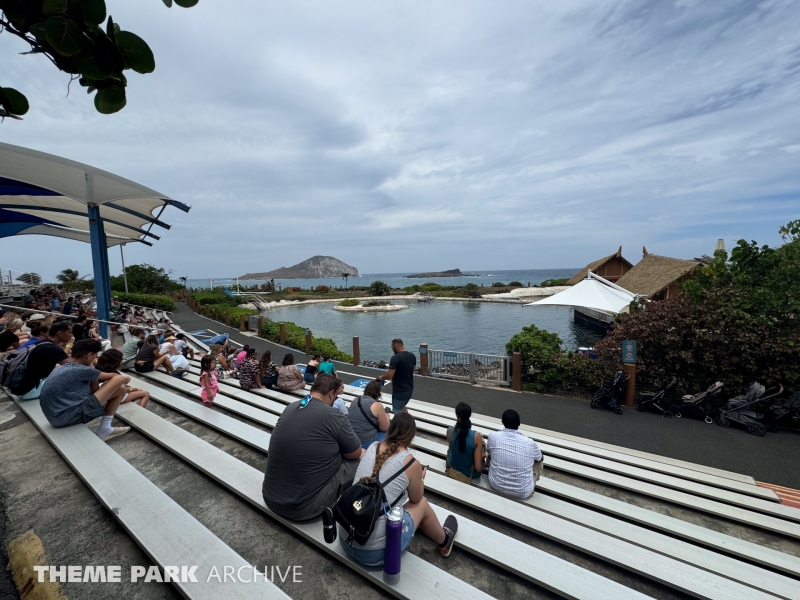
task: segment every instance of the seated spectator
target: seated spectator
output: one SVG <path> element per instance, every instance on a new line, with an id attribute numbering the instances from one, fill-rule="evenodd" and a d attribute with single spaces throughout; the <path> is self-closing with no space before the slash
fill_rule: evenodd
<path id="1" fill-rule="evenodd" d="M 22 319 L 16 316 L 8 319 L 5 323 L 5 328 L 0 334 L 0 353 L 16 350 L 22 342 L 27 341 L 28 335 L 20 331 L 23 325 Z"/>
<path id="2" fill-rule="evenodd" d="M 316 354 L 307 362 L 306 368 L 303 374 L 304 380 L 307 383 L 313 383 L 320 363 L 320 355 Z"/>
<path id="3" fill-rule="evenodd" d="M 134 360 L 141 346 L 138 342 L 144 341 L 146 337 L 144 329 L 134 328 L 130 331 L 132 338 L 125 342 L 121 348 L 122 356 L 123 354 L 121 368 L 126 369 L 134 368 Z"/>
<path id="4" fill-rule="evenodd" d="M 151 372 L 163 366 L 167 373 L 171 373 L 174 370 L 168 356 L 161 354 L 159 350 L 158 339 L 155 335 L 150 335 L 145 339 L 144 343 L 134 359 L 134 368 L 136 372 L 143 373 Z"/>
<path id="5" fill-rule="evenodd" d="M 74 297 L 69 297 L 62 307 L 62 314 L 67 315 L 71 315 L 75 309 L 74 302 Z"/>
<path id="6" fill-rule="evenodd" d="M 28 356 L 25 369 L 19 385 L 10 389 L 13 394 L 20 396 L 22 400 L 27 400 L 39 398 L 42 384 L 56 366 L 65 363 L 69 357 L 63 349 L 72 337 L 71 329 L 68 322 L 60 321 L 52 324 L 47 330 L 47 340 L 36 342 L 36 347 L 31 350 Z"/>
<path id="7" fill-rule="evenodd" d="M 194 359 L 194 352 L 191 346 L 186 342 L 185 335 L 182 333 L 176 333 L 176 339 L 174 343 L 179 352 L 188 359 L 190 360 Z"/>
<path id="8" fill-rule="evenodd" d="M 335 365 L 331 361 L 330 356 L 323 355 L 323 362 L 320 363 L 318 369 L 319 373 L 326 373 L 335 376 L 337 375 Z"/>
<path id="9" fill-rule="evenodd" d="M 335 377 L 319 375 L 312 386 L 309 400 L 299 400 L 286 407 L 272 432 L 262 493 L 267 506 L 276 513 L 288 519 L 303 521 L 321 515 L 325 507 L 332 507 L 341 493 L 352 484 L 358 462 L 364 451 L 345 416 L 331 409 L 337 386 Z"/>
<path id="10" fill-rule="evenodd" d="M 292 353 L 287 353 L 284 357 L 282 364 L 277 370 L 278 374 L 277 385 L 278 389 L 284 391 L 293 391 L 302 389 L 306 386 L 302 375 L 297 367 L 294 363 L 294 357 Z"/>
<path id="11" fill-rule="evenodd" d="M 332 406 L 332 407 L 340 412 L 345 415 L 349 413 L 345 402 L 343 398 L 344 390 L 344 382 L 343 382 L 337 378 L 337 385 L 336 398 Z"/>
<path id="12" fill-rule="evenodd" d="M 247 344 L 245 344 L 240 351 L 236 353 L 235 362 L 238 369 L 242 362 L 246 357 L 249 350 L 250 350 L 250 346 Z"/>
<path id="13" fill-rule="evenodd" d="M 0 307 L 0 324 L 0 332 L 4 331 L 6 323 L 13 318 L 17 317 L 20 318 L 20 314 L 14 311 L 10 310 L 4 309 Z"/>
<path id="14" fill-rule="evenodd" d="M 371 381 L 364 390 L 364 394 L 352 401 L 347 416 L 353 430 L 362 442 L 362 447 L 366 448 L 374 442 L 383 440 L 389 427 L 389 419 L 381 402 L 381 384 L 377 381 Z"/>
<path id="15" fill-rule="evenodd" d="M 215 344 L 211 348 L 210 356 L 214 359 L 215 363 L 214 365 L 216 374 L 218 379 L 223 379 L 232 377 L 235 372 L 235 363 L 230 362 L 224 352 L 224 347 L 219 344 Z"/>
<path id="16" fill-rule="evenodd" d="M 130 431 L 129 427 L 111 427 L 113 417 L 119 405 L 126 400 L 126 386 L 129 381 L 129 377 L 117 374 L 103 373 L 91 366 L 95 361 L 102 347 L 98 340 L 84 339 L 74 344 L 71 359 L 53 371 L 45 380 L 40 392 L 40 403 L 42 411 L 51 425 L 58 428 L 89 422 L 99 417 L 103 417 L 96 434 L 103 440 L 109 440 Z"/>
<path id="17" fill-rule="evenodd" d="M 61 307 L 61 303 L 59 299 L 57 294 L 53 294 L 50 300 L 49 301 L 49 309 L 52 311 L 56 311 Z"/>
<path id="18" fill-rule="evenodd" d="M 72 333 L 76 342 L 84 339 L 91 338 L 91 328 L 85 315 L 81 315 L 75 320 L 72 329 Z"/>
<path id="19" fill-rule="evenodd" d="M 457 419 L 456 425 L 448 428 L 447 433 L 448 447 L 446 475 L 458 481 L 471 484 L 476 479 L 481 477 L 483 465 L 483 440 L 481 434 L 472 430 L 470 417 L 472 413 L 471 408 L 468 404 L 461 402 L 456 407 L 455 411 Z"/>
<path id="20" fill-rule="evenodd" d="M 36 290 L 30 290 L 28 294 L 23 297 L 23 303 L 26 308 L 31 308 L 35 307 L 36 298 L 35 297 Z"/>
<path id="21" fill-rule="evenodd" d="M 104 373 L 119 374 L 119 370 L 123 361 L 123 355 L 121 351 L 116 349 L 110 349 L 102 353 L 97 359 L 95 366 L 98 370 Z M 150 393 L 139 388 L 126 386 L 127 395 L 126 402 L 133 402 L 137 403 L 142 407 L 146 407 L 150 397 Z"/>
<path id="22" fill-rule="evenodd" d="M 182 354 L 180 354 L 174 344 L 170 342 L 166 342 L 165 344 L 162 344 L 160 352 L 169 357 L 170 362 L 176 371 L 188 371 L 190 363 Z"/>
<path id="23" fill-rule="evenodd" d="M 532 495 L 535 487 L 534 472 L 535 464 L 539 463 L 536 468 L 540 467 L 543 456 L 536 442 L 518 431 L 520 424 L 520 416 L 515 410 L 509 409 L 504 412 L 502 416 L 503 430 L 491 432 L 488 437 L 487 448 L 490 456 L 489 483 L 492 488 L 506 495 L 516 498 L 527 498 Z"/>
<path id="24" fill-rule="evenodd" d="M 37 343 L 48 338 L 49 324 L 46 320 L 37 320 L 29 325 L 29 334 L 30 336 L 28 340 L 20 345 L 18 349 L 21 349 Z"/>
<path id="25" fill-rule="evenodd" d="M 260 380 L 265 387 L 271 387 L 277 385 L 278 378 L 277 365 L 271 361 L 271 351 L 268 350 L 263 353 L 259 362 L 259 374 Z"/>
<path id="26" fill-rule="evenodd" d="M 393 418 L 385 440 L 371 444 L 366 450 L 357 468 L 353 482 L 375 480 L 386 481 L 409 464 L 407 469 L 384 486 L 386 500 L 392 506 L 402 505 L 404 509 L 401 538 L 401 551 L 406 550 L 417 528 L 439 545 L 439 553 L 444 557 L 450 557 L 458 526 L 455 516 L 449 515 L 442 527 L 436 514 L 424 495 L 424 480 L 427 470 L 411 455 L 409 448 L 416 433 L 415 419 L 407 413 L 400 413 Z M 365 544 L 347 543 L 349 535 L 339 524 L 339 540 L 344 551 L 357 562 L 370 566 L 383 565 L 386 542 L 386 515 L 382 514 L 376 521 L 372 534 Z"/>
<path id="27" fill-rule="evenodd" d="M 248 348 L 246 356 L 241 362 L 239 366 L 239 380 L 241 388 L 246 390 L 261 389 L 265 387 L 262 383 L 259 374 L 259 362 L 255 348 Z"/>

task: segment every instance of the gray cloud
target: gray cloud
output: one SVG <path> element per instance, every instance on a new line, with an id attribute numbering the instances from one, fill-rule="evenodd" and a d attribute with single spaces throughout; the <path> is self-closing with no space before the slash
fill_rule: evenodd
<path id="1" fill-rule="evenodd" d="M 189 216 L 169 209 L 165 216 L 174 226 L 153 249 L 128 248 L 128 262 L 147 261 L 191 277 L 226 276 L 291 264 L 317 253 L 332 254 L 366 272 L 438 269 L 537 268 L 579 266 L 622 245 L 634 262 L 643 244 L 652 252 L 687 257 L 710 251 L 718 237 L 778 243 L 777 226 L 796 216 L 800 189 L 800 110 L 796 104 L 800 85 L 800 4 L 791 1 L 745 2 L 597 2 L 573 0 L 536 6 L 526 2 L 298 2 L 278 5 L 249 0 L 233 4 L 205 1 L 187 11 L 107 0 L 114 19 L 146 39 L 156 52 L 157 68 L 152 75 L 130 77 L 128 107 L 113 117 L 98 116 L 78 85 L 66 99 L 66 81 L 40 58 L 11 56 L 22 49 L 10 36 L 0 36 L 0 51 L 6 57 L 1 84 L 20 87 L 35 101 L 28 119 L 0 127 L 1 139 L 89 163 L 135 180 L 193 205 Z M 91 268 L 89 248 L 73 242 L 25 240 L 31 255 L 15 257 L 14 269 Z M 7 255 L 18 241 L 0 240 L 0 254 Z M 112 269 L 120 264 L 112 250 Z"/>

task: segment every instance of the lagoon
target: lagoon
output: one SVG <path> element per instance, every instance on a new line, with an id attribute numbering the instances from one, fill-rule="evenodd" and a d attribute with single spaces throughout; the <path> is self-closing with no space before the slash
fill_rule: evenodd
<path id="1" fill-rule="evenodd" d="M 350 353 L 352 349 L 352 336 L 359 336 L 361 357 L 365 360 L 388 360 L 391 356 L 390 341 L 396 337 L 403 339 L 408 350 L 418 353 L 420 343 L 427 343 L 431 349 L 505 355 L 505 343 L 524 326 L 533 325 L 560 335 L 565 349 L 573 350 L 583 346 L 593 346 L 603 334 L 581 323 L 574 323 L 572 309 L 568 307 L 547 306 L 535 307 L 516 304 L 503 304 L 463 301 L 440 301 L 425 303 L 397 300 L 398 304 L 408 304 L 409 308 L 400 312 L 350 313 L 333 310 L 334 303 L 296 305 L 272 309 L 262 313 L 274 321 L 290 321 L 311 330 L 314 336 L 332 338 L 341 350 Z"/>

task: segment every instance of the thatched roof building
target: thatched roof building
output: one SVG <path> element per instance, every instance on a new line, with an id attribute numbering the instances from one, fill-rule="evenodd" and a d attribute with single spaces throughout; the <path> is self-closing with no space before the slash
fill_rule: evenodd
<path id="1" fill-rule="evenodd" d="M 643 247 L 643 258 L 615 283 L 633 293 L 655 300 L 665 299 L 680 294 L 678 284 L 692 277 L 697 266 L 703 264 L 699 259 L 690 260 L 678 259 L 651 254 Z"/>
<path id="2" fill-rule="evenodd" d="M 614 283 L 634 266 L 622 256 L 622 247 L 620 246 L 617 252 L 613 254 L 595 261 L 589 264 L 568 280 L 567 285 L 575 285 L 587 277 L 587 272 L 590 270 L 594 273 Z"/>

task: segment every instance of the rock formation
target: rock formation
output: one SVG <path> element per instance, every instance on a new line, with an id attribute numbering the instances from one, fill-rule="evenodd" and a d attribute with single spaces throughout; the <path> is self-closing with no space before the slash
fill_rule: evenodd
<path id="1" fill-rule="evenodd" d="M 343 272 L 353 276 L 358 276 L 358 271 L 355 267 L 348 265 L 333 257 L 317 255 L 291 267 L 282 267 L 273 271 L 257 273 L 249 273 L 238 278 L 243 280 L 252 279 L 306 279 L 335 277 L 341 279 Z"/>

